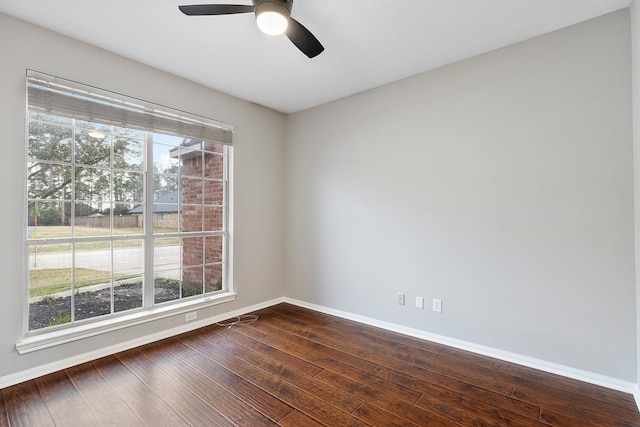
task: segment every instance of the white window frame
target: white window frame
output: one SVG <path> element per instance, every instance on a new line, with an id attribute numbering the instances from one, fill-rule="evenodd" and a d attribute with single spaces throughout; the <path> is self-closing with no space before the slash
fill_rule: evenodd
<path id="1" fill-rule="evenodd" d="M 152 165 L 153 143 L 148 147 L 149 141 L 145 141 L 144 179 L 146 196 L 144 214 L 144 234 L 137 237 L 144 241 L 144 281 L 143 290 L 145 303 L 143 308 L 119 313 L 113 313 L 107 316 L 72 324 L 61 328 L 47 328 L 29 331 L 29 308 L 28 263 L 25 263 L 23 287 L 24 291 L 24 332 L 22 340 L 16 344 L 17 352 L 23 354 L 97 335 L 177 315 L 234 300 L 236 296 L 233 286 L 233 150 L 230 141 L 224 144 L 225 163 L 224 168 L 226 187 L 223 231 L 199 233 L 203 235 L 224 235 L 223 243 L 223 282 L 222 291 L 157 304 L 153 304 L 154 259 L 153 261 L 154 239 L 163 235 L 153 234 L 153 169 Z M 143 110 L 165 115 L 158 120 L 186 118 L 188 126 L 203 120 L 208 125 L 219 126 L 227 135 L 234 130 L 230 125 L 186 113 L 162 106 L 135 99 L 28 70 L 27 79 L 41 79 L 52 82 L 53 86 L 58 84 L 82 91 L 88 88 L 101 99 L 107 98 L 109 102 L 124 102 L 129 109 L 134 100 L 136 108 L 141 105 Z M 24 254 L 26 261 L 29 256 L 29 246 L 26 233 L 27 227 L 25 222 Z M 25 210 L 28 205 L 25 184 Z M 72 243 L 75 239 L 64 239 Z M 113 241 L 114 235 L 107 239 Z M 29 102 L 25 108 L 29 111 Z M 28 136 L 28 118 L 26 124 Z M 161 129 L 156 133 L 164 133 Z M 219 131 L 213 129 L 214 134 Z"/>

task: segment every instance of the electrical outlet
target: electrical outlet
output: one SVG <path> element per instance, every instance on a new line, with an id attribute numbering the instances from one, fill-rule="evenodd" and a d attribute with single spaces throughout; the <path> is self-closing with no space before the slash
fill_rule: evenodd
<path id="1" fill-rule="evenodd" d="M 398 293 L 397 296 L 397 304 L 400 305 L 405 305 L 405 294 L 403 293 Z"/>
<path id="2" fill-rule="evenodd" d="M 433 301 L 433 311 L 436 312 L 441 313 L 442 311 L 442 301 L 443 300 L 434 298 Z"/>
<path id="3" fill-rule="evenodd" d="M 197 319 L 197 312 L 193 311 L 195 312 L 186 313 L 185 316 L 185 322 L 187 322 L 192 321 Z"/>
<path id="4" fill-rule="evenodd" d="M 416 308 L 423 309 L 424 309 L 424 298 L 422 297 L 416 297 Z"/>

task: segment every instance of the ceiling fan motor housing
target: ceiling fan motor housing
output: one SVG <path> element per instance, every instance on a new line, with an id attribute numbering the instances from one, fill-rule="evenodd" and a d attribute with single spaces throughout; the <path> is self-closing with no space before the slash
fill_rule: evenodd
<path id="1" fill-rule="evenodd" d="M 293 4 L 293 0 L 251 0 L 256 8 L 255 11 L 257 15 L 260 11 L 261 5 L 270 4 L 262 7 L 269 8 L 269 10 L 275 10 L 271 8 L 282 10 L 284 10 L 279 7 L 285 8 L 287 12 L 286 15 L 288 16 L 292 9 Z"/>

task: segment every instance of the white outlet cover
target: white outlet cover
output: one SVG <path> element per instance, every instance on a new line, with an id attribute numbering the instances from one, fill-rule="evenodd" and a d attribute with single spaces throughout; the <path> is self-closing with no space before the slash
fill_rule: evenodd
<path id="1" fill-rule="evenodd" d="M 424 309 L 424 298 L 422 297 L 416 297 L 416 308 L 423 309 Z"/>
<path id="2" fill-rule="evenodd" d="M 442 301 L 443 300 L 434 298 L 433 301 L 433 311 L 436 312 L 441 313 L 442 311 Z"/>
<path id="3" fill-rule="evenodd" d="M 398 293 L 397 296 L 397 301 L 398 305 L 405 305 L 405 294 L 403 293 Z"/>

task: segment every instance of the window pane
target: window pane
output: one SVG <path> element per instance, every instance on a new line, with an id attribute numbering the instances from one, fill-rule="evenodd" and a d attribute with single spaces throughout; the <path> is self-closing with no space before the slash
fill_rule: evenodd
<path id="1" fill-rule="evenodd" d="M 144 203 L 144 175 L 141 173 L 116 171 L 113 174 L 114 179 L 113 186 L 114 200 L 120 202 Z"/>
<path id="2" fill-rule="evenodd" d="M 154 279 L 154 303 L 157 304 L 173 300 L 176 300 L 180 298 L 180 284 L 181 270 L 169 270 L 165 271 L 157 272 Z"/>
<path id="3" fill-rule="evenodd" d="M 179 270 L 180 266 L 181 249 L 180 238 L 175 237 L 173 238 L 157 238 L 154 242 L 154 271 Z M 179 280 L 180 276 L 178 273 L 177 277 Z"/>
<path id="4" fill-rule="evenodd" d="M 224 180 L 224 156 L 220 153 L 205 153 L 205 164 L 204 177 L 209 179 Z M 222 145 L 218 144 L 216 145 L 222 149 Z"/>
<path id="5" fill-rule="evenodd" d="M 72 167 L 47 163 L 41 163 L 29 162 L 27 168 L 27 173 L 28 179 L 27 183 L 28 191 L 28 197 L 34 199 L 50 199 L 71 200 Z"/>
<path id="6" fill-rule="evenodd" d="M 140 239 L 134 239 L 130 240 L 118 240 L 113 242 L 113 274 L 114 280 L 121 280 L 141 276 L 143 273 L 143 241 Z"/>
<path id="7" fill-rule="evenodd" d="M 72 244 L 35 244 L 29 245 L 28 250 L 29 254 L 28 259 L 30 297 L 37 296 L 37 293 L 32 293 L 32 290 L 38 287 L 60 284 L 71 283 L 72 279 L 71 271 L 72 263 Z"/>
<path id="8" fill-rule="evenodd" d="M 55 286 L 47 288 L 40 288 L 35 296 L 30 297 L 29 310 L 29 329 L 32 330 L 61 325 L 71 322 L 71 285 L 66 285 L 62 286 Z"/>
<path id="9" fill-rule="evenodd" d="M 84 285 L 110 283 L 111 271 L 111 242 L 107 241 L 105 242 L 87 242 L 75 244 L 74 259 L 74 267 L 75 281 L 85 281 Z"/>
<path id="10" fill-rule="evenodd" d="M 82 320 L 110 314 L 111 312 L 111 283 L 105 282 L 96 285 L 94 280 L 88 282 L 76 282 L 75 287 L 75 291 L 73 296 L 74 320 Z"/>
<path id="11" fill-rule="evenodd" d="M 119 312 L 139 308 L 143 306 L 143 278 L 140 276 L 126 279 L 114 280 L 114 312 Z"/>
<path id="12" fill-rule="evenodd" d="M 182 297 L 185 298 L 196 295 L 199 295 L 203 293 L 203 266 L 197 267 L 183 268 L 182 293 Z"/>
<path id="13" fill-rule="evenodd" d="M 138 139 L 132 139 L 116 136 L 114 139 L 113 148 L 114 152 L 113 167 L 119 169 L 138 171 L 143 170 L 144 152 L 144 140 Z"/>
<path id="14" fill-rule="evenodd" d="M 179 222 L 179 205 L 175 204 L 154 204 L 152 217 L 153 221 L 153 233 L 165 233 L 178 232 Z"/>
<path id="15" fill-rule="evenodd" d="M 223 261 L 223 236 L 206 236 L 205 239 L 205 246 L 204 251 L 205 257 L 204 261 L 206 264 L 219 263 Z"/>
<path id="16" fill-rule="evenodd" d="M 71 128 L 51 123 L 44 123 L 36 121 L 30 121 L 29 126 L 28 155 L 30 159 L 46 160 L 67 163 L 71 162 L 71 145 L 73 132 Z"/>
<path id="17" fill-rule="evenodd" d="M 29 246 L 28 266 L 29 270 L 29 278 L 28 282 L 29 292 L 29 328 L 32 330 L 71 322 L 71 304 L 70 300 L 72 276 L 72 244 L 34 244 Z"/>
<path id="18" fill-rule="evenodd" d="M 213 265 L 205 265 L 205 292 L 211 292 L 218 291 L 222 289 L 222 274 L 223 264 L 217 264 Z"/>
<path id="19" fill-rule="evenodd" d="M 203 207 L 201 206 L 183 205 L 181 215 L 182 222 L 181 223 L 181 231 L 186 232 L 198 232 L 203 231 Z"/>
<path id="20" fill-rule="evenodd" d="M 204 201 L 205 205 L 213 205 L 220 206 L 224 205 L 224 183 L 221 181 L 204 181 Z"/>
<path id="21" fill-rule="evenodd" d="M 75 175 L 76 179 L 75 188 L 76 192 L 75 196 L 76 200 L 95 201 L 109 202 L 111 198 L 110 180 L 111 174 L 108 170 L 95 168 L 81 167 L 76 167 Z"/>
<path id="22" fill-rule="evenodd" d="M 69 221 L 71 214 L 71 203 L 67 202 L 56 202 L 32 201 L 28 203 L 28 237 L 32 239 L 71 237 L 71 229 Z"/>
<path id="23" fill-rule="evenodd" d="M 179 184 L 178 175 L 154 174 L 154 201 L 161 203 L 176 203 L 180 202 Z"/>
<path id="24" fill-rule="evenodd" d="M 203 264 L 204 252 L 204 237 L 184 237 L 182 240 L 182 267 L 194 266 Z"/>
<path id="25" fill-rule="evenodd" d="M 202 179 L 197 179 L 185 177 L 181 177 L 180 187 L 182 200 L 180 201 L 184 204 L 203 204 L 203 183 Z"/>
<path id="26" fill-rule="evenodd" d="M 201 180 L 203 171 L 202 158 L 202 152 L 191 148 L 180 147 L 179 153 L 181 165 L 180 166 L 180 172 L 182 176 L 186 176 L 195 177 Z"/>
<path id="27" fill-rule="evenodd" d="M 120 203 L 116 203 L 114 207 L 113 226 L 113 235 L 139 235 L 143 234 L 143 205 L 139 205 L 132 203 L 126 204 Z"/>
<path id="28" fill-rule="evenodd" d="M 122 240 L 114 241 L 113 254 L 113 272 L 114 312 L 119 312 L 138 308 L 142 307 L 143 301 L 142 297 L 143 293 L 143 261 L 144 257 L 143 250 L 143 242 L 140 238 L 131 240 Z"/>
<path id="29" fill-rule="evenodd" d="M 82 130 L 76 130 L 75 139 L 75 162 L 82 165 L 107 167 L 111 167 L 111 139 L 110 135 Z"/>
<path id="30" fill-rule="evenodd" d="M 74 237 L 109 236 L 111 233 L 111 219 L 110 215 L 111 205 L 107 203 L 91 203 L 79 202 L 75 204 L 74 231 Z"/>
<path id="31" fill-rule="evenodd" d="M 216 207 L 204 206 L 204 216 L 205 224 L 204 226 L 206 231 L 224 231 L 224 207 Z"/>
<path id="32" fill-rule="evenodd" d="M 177 175 L 179 170 L 178 149 L 174 146 L 162 144 L 154 143 L 153 150 L 153 159 L 154 173 L 172 174 Z"/>

